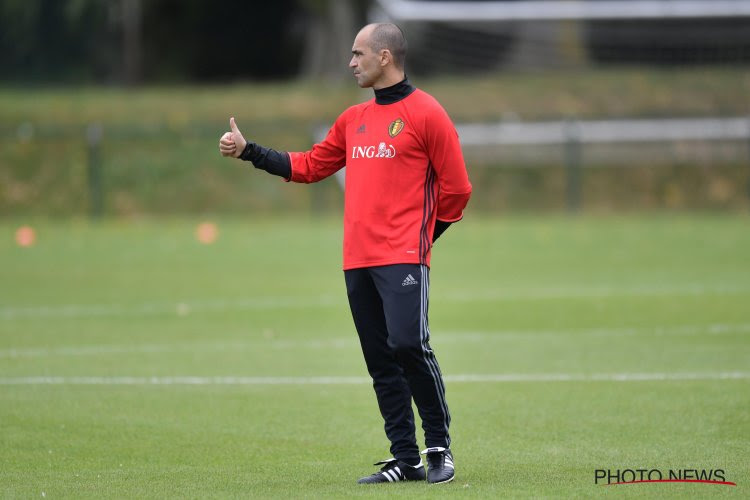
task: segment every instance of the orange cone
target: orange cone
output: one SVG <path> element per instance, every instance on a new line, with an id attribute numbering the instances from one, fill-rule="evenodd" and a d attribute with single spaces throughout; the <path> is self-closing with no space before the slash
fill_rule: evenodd
<path id="1" fill-rule="evenodd" d="M 36 238 L 35 230 L 31 227 L 25 225 L 18 228 L 15 234 L 15 240 L 17 244 L 21 247 L 29 247 L 35 244 Z"/>
<path id="2" fill-rule="evenodd" d="M 196 237 L 200 243 L 205 244 L 211 244 L 215 242 L 218 237 L 218 228 L 214 223 L 210 222 L 204 222 L 199 224 L 196 230 Z"/>

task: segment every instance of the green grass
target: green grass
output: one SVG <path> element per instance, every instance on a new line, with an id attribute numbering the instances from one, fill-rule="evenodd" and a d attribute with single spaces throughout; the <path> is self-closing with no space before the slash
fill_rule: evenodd
<path id="1" fill-rule="evenodd" d="M 359 488 L 353 480 L 374 470 L 369 464 L 386 456 L 388 447 L 371 387 L 366 383 L 338 384 L 153 385 L 7 384 L 25 377 L 366 377 L 348 309 L 340 266 L 340 220 L 336 218 L 219 218 L 220 239 L 210 247 L 198 244 L 192 235 L 198 220 L 184 217 L 99 222 L 35 220 L 38 242 L 25 250 L 12 243 L 19 220 L 0 220 L 0 495 L 10 498 L 193 497 L 348 497 L 401 495 L 411 497 L 649 496 L 654 497 L 747 496 L 750 474 L 750 223 L 748 216 L 678 215 L 610 217 L 526 217 L 484 218 L 471 214 L 439 240 L 433 257 L 431 312 L 432 342 L 445 375 L 534 375 L 672 374 L 677 380 L 447 382 L 458 476 L 453 483 L 440 487 L 412 484 Z M 721 469 L 738 487 L 680 484 L 604 487 L 593 484 L 595 468 Z M 745 378 L 716 380 L 707 375 L 739 371 Z"/>
<path id="2" fill-rule="evenodd" d="M 713 66 L 678 68 L 632 67 L 594 67 L 572 70 L 553 70 L 527 73 L 509 72 L 476 76 L 414 77 L 411 82 L 435 96 L 456 121 L 500 120 L 510 114 L 524 120 L 555 119 L 568 116 L 597 118 L 604 117 L 740 115 L 750 112 L 750 68 Z M 39 125 L 83 126 L 91 122 L 110 124 L 134 124 L 148 132 L 186 129 L 193 131 L 209 124 L 225 126 L 229 116 L 236 116 L 240 126 L 283 124 L 284 128 L 329 123 L 351 104 L 373 97 L 370 90 L 359 90 L 351 79 L 336 83 L 299 80 L 301 81 L 204 86 L 151 86 L 134 89 L 106 87 L 0 87 L 0 108 L 5 122 L 0 127 L 0 132 L 14 132 L 17 125 L 26 121 Z"/>
<path id="3" fill-rule="evenodd" d="M 88 208 L 86 127 L 93 122 L 103 125 L 101 156 L 105 214 L 118 216 L 217 212 L 236 214 L 261 208 L 271 211 L 339 207 L 341 198 L 334 188 L 318 187 L 302 190 L 281 189 L 277 181 L 267 176 L 247 177 L 246 169 L 217 155 L 217 142 L 233 115 L 247 139 L 285 151 L 305 151 L 314 143 L 314 129 L 327 126 L 349 106 L 373 97 L 371 90 L 359 90 L 351 80 L 336 83 L 301 81 L 205 86 L 152 86 L 133 89 L 106 87 L 0 87 L 0 212 L 7 215 L 85 214 Z M 695 116 L 742 116 L 750 114 L 750 68 L 708 66 L 687 68 L 603 67 L 523 73 L 514 72 L 435 78 L 414 77 L 415 84 L 436 96 L 456 122 L 581 119 Z M 687 144 L 627 145 L 625 151 L 587 147 L 583 154 L 584 164 L 595 167 L 623 166 L 627 169 L 594 168 L 583 176 L 584 208 L 594 210 L 675 208 L 736 210 L 746 208 L 746 144 Z M 465 153 L 472 176 L 482 180 L 477 187 L 487 194 L 482 208 L 527 210 L 531 207 L 558 210 L 564 207 L 564 150 L 553 146 L 537 148 L 468 148 Z"/>

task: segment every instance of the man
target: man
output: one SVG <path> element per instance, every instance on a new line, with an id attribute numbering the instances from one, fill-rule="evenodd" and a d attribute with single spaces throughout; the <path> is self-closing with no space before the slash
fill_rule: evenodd
<path id="1" fill-rule="evenodd" d="M 247 142 L 231 117 L 231 131 L 221 136 L 220 154 L 251 161 L 256 167 L 294 182 L 315 183 L 346 166 L 343 256 L 345 280 L 351 311 L 382 415 L 393 458 L 374 464 L 383 466 L 379 472 L 358 480 L 362 483 L 379 483 L 425 479 L 432 484 L 452 481 L 454 468 L 449 431 L 450 419 L 441 372 L 429 342 L 428 312 L 429 268 L 432 243 L 451 223 L 459 220 L 472 192 L 455 128 L 444 110 L 434 98 L 411 85 L 403 72 L 407 46 L 402 30 L 393 24 L 370 24 L 361 29 L 354 41 L 350 66 L 360 88 L 373 87 L 376 98 L 349 108 L 340 115 L 324 140 L 306 152 L 280 152 Z M 428 472 L 424 470 L 416 440 L 412 397 L 423 421 Z"/>

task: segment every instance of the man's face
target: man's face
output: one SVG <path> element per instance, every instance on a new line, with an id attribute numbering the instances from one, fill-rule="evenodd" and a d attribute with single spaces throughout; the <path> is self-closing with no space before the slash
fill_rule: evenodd
<path id="1" fill-rule="evenodd" d="M 352 49 L 352 58 L 348 66 L 352 69 L 358 85 L 362 88 L 372 87 L 382 75 L 381 56 L 371 50 L 369 39 L 370 29 L 366 29 L 361 31 L 356 37 Z"/>

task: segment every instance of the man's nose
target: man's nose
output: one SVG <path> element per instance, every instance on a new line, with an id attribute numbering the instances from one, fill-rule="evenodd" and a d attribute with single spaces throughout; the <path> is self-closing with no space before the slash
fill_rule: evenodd
<path id="1" fill-rule="evenodd" d="M 357 64 L 354 57 L 350 60 L 349 66 L 350 68 L 354 68 L 358 65 Z"/>

